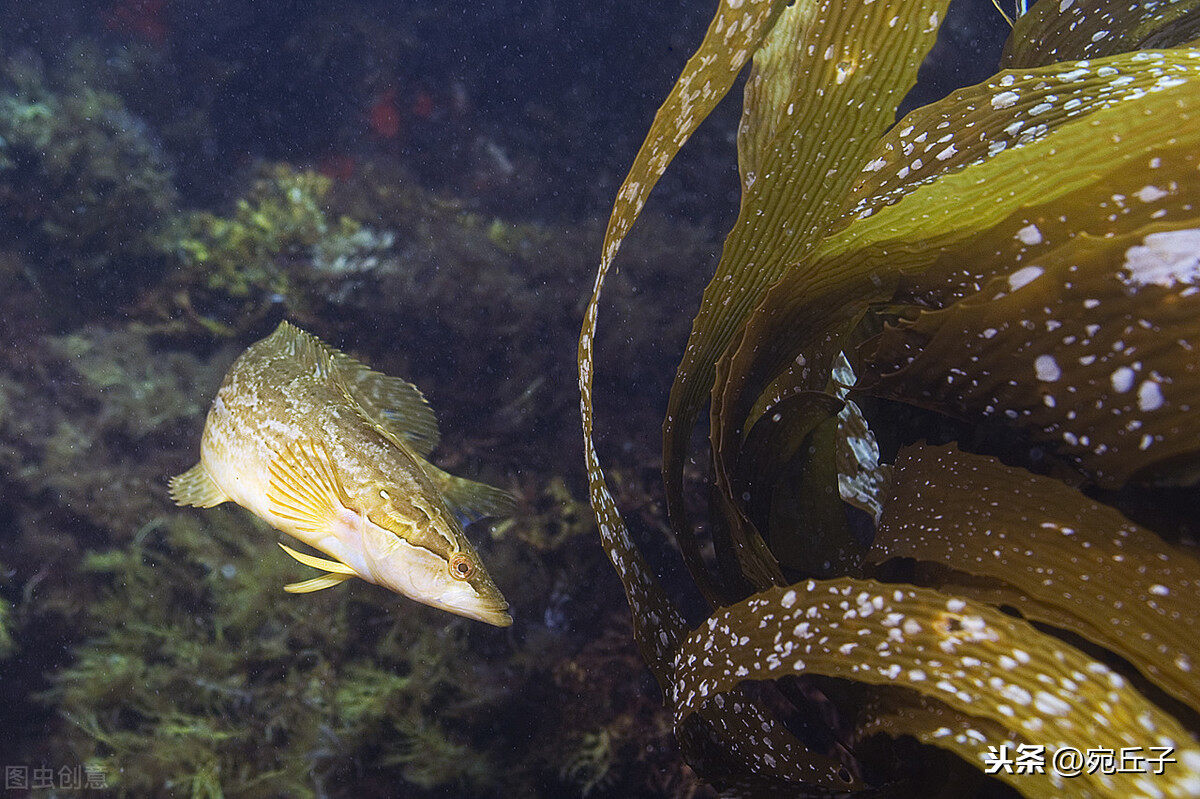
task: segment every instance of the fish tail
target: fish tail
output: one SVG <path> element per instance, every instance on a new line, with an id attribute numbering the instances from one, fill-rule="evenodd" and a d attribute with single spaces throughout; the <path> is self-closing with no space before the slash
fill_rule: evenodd
<path id="1" fill-rule="evenodd" d="M 170 496 L 178 506 L 213 507 L 230 499 L 210 477 L 202 463 L 198 463 L 189 470 L 169 479 Z"/>

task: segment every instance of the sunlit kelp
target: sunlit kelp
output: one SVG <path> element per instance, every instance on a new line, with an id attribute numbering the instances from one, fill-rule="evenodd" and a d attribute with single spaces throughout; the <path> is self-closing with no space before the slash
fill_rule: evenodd
<path id="1" fill-rule="evenodd" d="M 1053 751 L 1084 739 L 1099 748 L 1163 746 L 1181 750 L 1185 760 L 1200 755 L 1179 723 L 1147 701 L 1120 676 L 1080 652 L 991 607 L 929 589 L 845 578 L 801 583 L 773 589 L 719 611 L 689 637 L 681 649 L 673 698 L 677 716 L 685 717 L 708 699 L 748 679 L 776 679 L 787 671 L 839 676 L 865 683 L 902 686 L 934 698 L 960 712 L 990 720 Z M 1138 782 L 1146 777 L 1134 773 L 1106 787 L 1122 796 L 1139 795 Z M 1188 775 L 1175 773 L 1159 785 L 1169 795 L 1187 795 L 1184 782 Z M 1003 742 L 983 739 L 975 756 L 980 759 L 987 746 Z M 1066 783 L 1052 773 L 1045 776 L 1061 789 Z"/>
<path id="2" fill-rule="evenodd" d="M 837 198 L 854 182 L 864 153 L 893 120 L 894 108 L 915 81 L 917 67 L 931 45 L 948 2 L 916 3 L 803 3 L 787 8 L 755 57 L 739 135 L 739 164 L 744 189 L 738 222 L 727 238 L 721 264 L 708 288 L 677 374 L 664 427 L 664 473 L 668 502 L 685 556 L 698 549 L 687 530 L 681 492 L 682 466 L 693 426 L 712 383 L 716 360 L 768 287 L 796 260 L 811 250 L 818 232 L 837 209 Z M 743 574 L 758 588 L 778 582 L 781 576 L 772 556 L 762 548 L 758 535 L 734 506 L 723 515 Z M 694 554 L 687 564 L 702 587 L 709 581 L 705 569 Z M 733 494 L 728 473 L 718 465 L 714 478 L 725 494 Z M 912 24 L 895 25 L 902 16 Z"/>
<path id="3" fill-rule="evenodd" d="M 1120 99 L 1100 90 L 1096 105 L 1078 104 L 1060 116 L 1043 107 L 1044 119 L 1013 142 L 977 142 L 975 153 L 956 152 L 930 176 L 913 179 L 902 152 L 914 150 L 913 129 L 935 133 L 957 112 L 988 105 L 1016 112 L 980 124 L 981 133 L 1016 128 L 1049 100 L 1021 96 L 1023 87 L 1039 80 L 993 80 L 995 103 L 970 88 L 904 119 L 882 144 L 880 162 L 868 180 L 887 170 L 906 194 L 897 198 L 879 190 L 850 206 L 858 220 L 825 240 L 816 263 L 797 270 L 775 286 L 746 335 L 756 342 L 771 341 L 770 352 L 741 351 L 740 383 L 724 386 L 725 423 L 736 424 L 738 409 L 756 414 L 779 393 L 821 380 L 811 366 L 788 365 L 787 353 L 807 348 L 808 362 L 831 357 L 827 347 L 812 349 L 801 334 L 847 319 L 848 309 L 829 311 L 809 287 L 813 277 L 832 269 L 836 287 L 861 314 L 872 300 L 938 307 L 966 295 L 962 308 L 933 314 L 916 324 L 932 338 L 930 325 L 969 313 L 973 322 L 945 330 L 955 354 L 939 361 L 939 374 L 914 375 L 906 399 L 928 405 L 930 396 L 963 394 L 973 399 L 972 415 L 1012 417 L 1033 436 L 1054 438 L 1097 479 L 1123 481 L 1134 469 L 1196 448 L 1195 417 L 1175 413 L 1160 396 L 1168 382 L 1189 380 L 1186 310 L 1191 294 L 1184 285 L 1171 292 L 1173 270 L 1186 270 L 1187 255 L 1171 255 L 1189 236 L 1196 185 L 1181 177 L 1194 171 L 1200 127 L 1190 123 L 1196 98 L 1190 82 L 1200 63 L 1190 52 L 1120 56 L 1087 71 L 1132 90 Z M 888 331 L 879 347 L 898 356 L 890 365 L 870 355 L 872 370 L 900 369 L 912 357 L 916 373 L 927 363 L 911 353 L 900 356 L 892 344 L 899 331 Z M 1133 422 L 1110 412 L 1127 398 L 1143 417 L 1123 434 L 1112 429 Z M 1094 146 L 1097 126 L 1105 126 L 1123 147 L 1118 151 Z M 1072 89 L 1061 84 L 1063 64 L 1042 78 L 1060 86 L 1058 98 L 1071 102 Z M 894 286 L 905 273 L 913 274 L 894 296 L 873 283 Z M 1131 370 L 1134 392 L 1124 399 L 1124 370 Z M 1151 362 L 1143 332 L 1153 337 L 1158 357 Z M 930 207 L 946 208 L 933 220 L 922 219 Z M 1070 399 L 1090 386 L 1087 404 Z M 1143 105 L 1135 115 L 1126 113 L 1125 102 Z M 881 393 L 899 394 L 886 379 Z M 860 250 L 864 236 L 874 239 L 869 250 Z M 1124 263 L 1132 252 L 1137 275 Z M 925 357 L 936 359 L 939 339 Z M 1164 304 L 1163 297 L 1185 294 Z"/>
<path id="4" fill-rule="evenodd" d="M 1059 61 L 1095 58 L 1138 49 L 1172 47 L 1200 37 L 1200 4 L 1193 0 L 1173 0 L 1169 2 L 1113 3 L 1077 2 L 1072 0 L 1061 0 L 1057 3 L 1034 4 L 1015 24 L 1013 34 L 1006 43 L 1001 66 L 1007 68 L 1040 66 Z"/>
<path id="5" fill-rule="evenodd" d="M 914 112 L 890 128 L 896 93 L 906 88 L 942 10 L 913 2 L 790 5 L 766 35 L 747 86 L 739 152 L 743 184 L 742 211 L 697 318 L 664 425 L 664 474 L 672 521 L 688 566 L 705 596 L 726 607 L 684 640 L 679 619 L 621 524 L 593 447 L 590 381 L 598 294 L 616 249 L 673 149 L 662 142 L 677 109 L 665 104 L 618 197 L 579 347 L 584 427 L 593 502 L 605 544 L 629 595 L 640 643 L 679 720 L 736 737 L 720 713 L 748 705 L 723 693 L 747 680 L 819 675 L 851 681 L 832 695 L 859 738 L 880 731 L 940 745 L 979 767 L 989 745 L 1025 743 L 1066 746 L 1173 746 L 1179 771 L 1163 778 L 1098 774 L 1079 781 L 1004 778 L 1030 795 L 1194 795 L 1200 793 L 1200 751 L 1172 705 L 1144 687 L 1143 677 L 1194 708 L 1195 559 L 1055 480 L 962 454 L 917 470 L 926 449 L 903 453 L 890 479 L 865 420 L 845 399 L 856 372 L 860 389 L 970 420 L 993 419 L 1100 486 L 1117 487 L 1148 476 L 1188 483 L 1200 438 L 1192 408 L 1196 262 L 1195 176 L 1200 150 L 1200 50 L 1129 50 L 1187 40 L 1194 9 L 1088 4 L 1070 12 L 1089 20 L 1087 41 L 1068 23 L 1050 45 L 1037 41 L 1073 3 L 1044 3 L 1017 24 L 1006 57 L 1017 68 Z M 715 564 L 705 564 L 682 505 L 681 474 L 693 425 L 709 394 Z M 865 572 L 896 581 L 897 572 L 868 561 L 845 519 L 844 501 L 868 511 L 879 523 L 876 562 L 896 553 L 940 564 L 897 573 L 924 586 L 856 579 Z M 758 734 L 731 746 L 740 763 L 697 763 L 716 782 L 734 786 L 750 757 L 773 764 L 787 756 Z M 1089 642 L 1087 651 L 996 608 L 1000 605 Z M 739 51 L 713 52 L 707 39 L 707 62 L 738 64 Z M 1111 670 L 1122 658 L 1141 674 L 1132 683 Z M 988 491 L 1011 504 L 1004 512 L 979 502 Z M 1012 545 L 984 544 L 986 530 L 1002 531 Z M 834 577 L 784 587 L 801 575 Z M 1127 573 L 1119 593 L 1104 583 Z"/>

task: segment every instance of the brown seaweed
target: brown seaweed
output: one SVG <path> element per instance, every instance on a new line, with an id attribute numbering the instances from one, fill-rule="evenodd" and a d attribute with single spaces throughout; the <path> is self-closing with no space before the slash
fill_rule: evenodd
<path id="1" fill-rule="evenodd" d="M 1200 664 L 1193 664 L 1199 622 L 1194 613 L 1195 598 L 1200 592 L 1200 563 L 1193 552 L 1163 542 L 1159 536 L 1131 522 L 1114 509 L 1088 500 L 1062 482 L 1003 465 L 994 459 L 943 448 L 915 447 L 902 451 L 895 465 L 895 478 L 871 553 L 872 560 L 905 557 L 942 564 L 958 571 L 996 581 L 988 600 L 1017 608 L 1025 617 L 1074 632 L 1122 656 L 1158 685 L 1193 707 L 1200 706 Z"/>
<path id="2" fill-rule="evenodd" d="M 592 442 L 593 337 L 601 288 L 617 249 L 678 143 L 667 131 L 691 130 L 695 110 L 679 103 L 700 67 L 741 66 L 745 50 L 719 47 L 713 35 L 732 26 L 725 4 L 657 119 L 616 201 L 580 343 L 580 380 L 591 497 L 604 544 L 626 588 L 639 645 L 665 692 L 692 764 L 721 786 L 746 792 L 748 771 L 779 784 L 784 758 L 801 757 L 819 770 L 798 782 L 809 791 L 829 790 L 838 774 L 818 759 L 837 757 L 856 775 L 859 764 L 852 750 L 796 752 L 769 721 L 760 731 L 736 723 L 756 696 L 740 692 L 748 679 L 814 686 L 813 678 L 840 678 L 830 734 L 849 722 L 855 742 L 881 731 L 946 748 L 981 768 L 991 747 L 1033 742 L 1053 752 L 1076 745 L 1169 746 L 1180 767 L 1168 776 L 1094 774 L 1068 785 L 1055 773 L 1009 783 L 1029 795 L 1193 795 L 1200 786 L 1200 753 L 1187 720 L 1142 687 L 1143 676 L 1194 710 L 1196 558 L 1062 482 L 978 456 L 921 447 L 900 452 L 894 468 L 880 461 L 870 419 L 851 400 L 850 387 L 967 420 L 1003 425 L 1098 486 L 1121 487 L 1150 477 L 1188 484 L 1200 441 L 1192 408 L 1195 254 L 1200 52 L 1182 46 L 1196 20 L 1192 5 L 1117 7 L 1117 3 L 1043 4 L 1017 22 L 1006 52 L 1010 69 L 887 125 L 945 9 L 920 3 L 795 3 L 773 17 L 757 4 L 736 5 L 751 28 L 769 24 L 747 85 L 739 146 L 743 206 L 694 325 L 664 424 L 664 477 L 673 530 L 696 584 L 718 610 L 690 635 L 621 521 Z M 695 421 L 709 397 L 714 563 L 706 563 L 683 506 L 681 475 Z M 846 503 L 867 511 L 879 526 L 871 562 L 844 519 Z M 930 560 L 936 568 L 897 572 L 878 563 L 895 556 Z M 725 749 L 725 759 L 687 743 L 700 732 Z M 1000 610 L 1001 604 L 1068 636 L 1060 636 Z M 1132 682 L 1113 669 L 1126 662 L 1142 674 Z"/>

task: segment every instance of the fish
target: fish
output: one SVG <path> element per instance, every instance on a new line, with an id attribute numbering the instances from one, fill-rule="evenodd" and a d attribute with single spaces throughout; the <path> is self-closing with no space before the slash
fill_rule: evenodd
<path id="1" fill-rule="evenodd" d="M 315 578 L 283 586 L 289 594 L 324 590 L 356 577 L 431 606 L 501 627 L 512 624 L 509 606 L 462 529 L 464 523 L 480 518 L 510 515 L 515 502 L 499 488 L 447 474 L 427 460 L 440 436 L 435 415 L 416 385 L 376 371 L 284 320 L 273 333 L 247 348 L 229 369 L 209 410 L 201 439 L 199 463 L 169 481 L 170 495 L 177 505 L 209 508 L 232 500 L 272 526 L 329 557 L 303 554 L 280 542 L 284 551 L 303 564 L 325 571 Z"/>

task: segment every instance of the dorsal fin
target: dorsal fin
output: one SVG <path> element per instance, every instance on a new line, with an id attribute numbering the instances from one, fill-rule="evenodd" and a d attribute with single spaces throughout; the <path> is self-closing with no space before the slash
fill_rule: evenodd
<path id="1" fill-rule="evenodd" d="M 343 382 L 352 396 L 369 416 L 398 436 L 420 456 L 427 457 L 437 445 L 440 435 L 435 415 L 422 393 L 416 386 L 400 378 L 388 376 L 374 370 L 339 351 L 333 349 L 333 362 Z"/>
<path id="2" fill-rule="evenodd" d="M 313 369 L 316 377 L 323 378 L 332 375 L 335 371 L 331 349 L 316 337 L 284 320 L 263 343 L 269 342 L 285 353 L 293 357 L 300 363 Z"/>
<path id="3" fill-rule="evenodd" d="M 422 457 L 427 457 L 437 444 L 440 436 L 435 415 L 419 389 L 414 385 L 400 378 L 384 375 L 325 343 L 316 337 L 287 322 L 282 322 L 272 336 L 280 336 L 280 346 L 289 347 L 299 358 L 311 358 L 317 370 L 329 370 L 343 386 L 348 394 L 362 409 L 366 417 L 392 433 Z"/>

